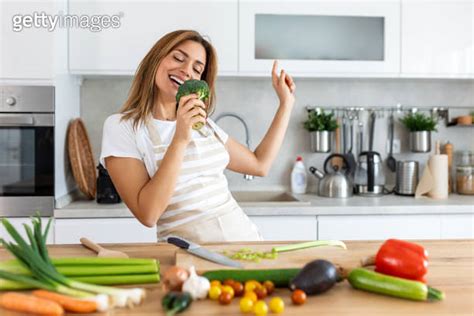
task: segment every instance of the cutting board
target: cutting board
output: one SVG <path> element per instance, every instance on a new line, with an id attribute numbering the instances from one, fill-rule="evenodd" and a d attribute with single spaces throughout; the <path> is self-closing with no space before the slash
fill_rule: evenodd
<path id="1" fill-rule="evenodd" d="M 336 247 L 318 247 L 279 253 L 277 259 L 263 259 L 259 262 L 239 261 L 243 264 L 245 269 L 267 269 L 290 268 L 301 268 L 307 263 L 313 260 L 320 259 L 325 259 L 345 267 L 357 266 L 362 258 L 358 258 L 348 255 L 347 250 Z M 230 269 L 234 268 L 221 265 L 201 258 L 189 253 L 179 248 L 176 252 L 176 265 L 184 268 L 188 268 L 193 265 L 198 272 L 204 272 L 209 270 Z M 281 243 L 269 244 L 248 244 L 214 245 L 202 246 L 207 249 L 221 254 L 225 251 L 233 253 L 243 248 L 249 248 L 255 251 L 261 251 L 270 252 L 273 247 L 285 245 Z"/>

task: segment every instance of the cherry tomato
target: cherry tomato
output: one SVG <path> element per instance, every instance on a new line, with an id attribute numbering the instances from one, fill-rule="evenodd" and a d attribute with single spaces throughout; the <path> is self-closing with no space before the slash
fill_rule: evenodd
<path id="1" fill-rule="evenodd" d="M 257 287 L 261 287 L 261 285 L 258 281 L 254 280 L 250 280 L 245 282 L 245 292 L 254 291 Z"/>
<path id="2" fill-rule="evenodd" d="M 269 305 L 271 311 L 278 314 L 283 312 L 285 307 L 283 300 L 279 297 L 275 297 L 271 299 Z"/>
<path id="3" fill-rule="evenodd" d="M 243 297 L 240 301 L 239 305 L 240 307 L 240 311 L 244 313 L 248 313 L 253 311 L 254 303 L 255 302 L 251 299 L 247 297 Z"/>
<path id="4" fill-rule="evenodd" d="M 260 300 L 256 302 L 254 306 L 253 311 L 256 316 L 263 316 L 267 315 L 268 311 L 268 307 L 266 303 L 264 301 Z"/>
<path id="5" fill-rule="evenodd" d="M 235 281 L 232 279 L 226 279 L 223 283 L 223 285 L 233 286 L 231 285 L 233 285 Z"/>
<path id="6" fill-rule="evenodd" d="M 222 292 L 219 297 L 219 303 L 223 305 L 229 305 L 231 303 L 232 299 L 232 295 L 228 292 Z"/>
<path id="7" fill-rule="evenodd" d="M 225 285 L 221 287 L 222 291 L 222 292 L 226 292 L 230 294 L 232 299 L 235 295 L 234 289 L 230 286 L 229 285 Z"/>
<path id="8" fill-rule="evenodd" d="M 218 280 L 214 280 L 210 282 L 210 286 L 218 286 L 220 287 L 222 285 L 220 281 Z"/>
<path id="9" fill-rule="evenodd" d="M 242 296 L 244 293 L 244 288 L 243 284 L 237 281 L 233 281 L 235 282 L 230 286 L 233 288 L 235 296 L 238 297 Z"/>
<path id="10" fill-rule="evenodd" d="M 271 281 L 265 281 L 263 284 L 263 285 L 266 289 L 267 290 L 267 294 L 270 295 L 272 294 L 275 288 L 275 286 L 273 282 Z"/>
<path id="11" fill-rule="evenodd" d="M 293 292 L 291 297 L 293 304 L 297 305 L 301 305 L 305 303 L 306 301 L 306 294 L 304 291 L 297 289 L 294 291 Z"/>
<path id="12" fill-rule="evenodd" d="M 210 287 L 208 295 L 211 300 L 217 300 L 222 292 L 222 290 L 220 286 L 218 286 L 214 285 Z"/>
<path id="13" fill-rule="evenodd" d="M 249 292 L 245 292 L 244 297 L 244 298 L 248 298 L 252 300 L 254 303 L 257 302 L 258 298 L 256 294 L 254 293 L 256 292 L 251 291 Z"/>
<path id="14" fill-rule="evenodd" d="M 258 299 L 263 299 L 267 296 L 267 292 L 266 288 L 262 286 L 263 287 L 259 287 L 254 290 L 255 294 L 257 295 Z"/>

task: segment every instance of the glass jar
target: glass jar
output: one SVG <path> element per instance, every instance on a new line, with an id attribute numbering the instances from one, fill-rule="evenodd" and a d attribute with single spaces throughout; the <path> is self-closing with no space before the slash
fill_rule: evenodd
<path id="1" fill-rule="evenodd" d="M 463 151 L 458 153 L 457 159 L 456 174 L 456 188 L 458 194 L 470 195 L 474 195 L 474 164 L 473 153 L 470 151 Z"/>

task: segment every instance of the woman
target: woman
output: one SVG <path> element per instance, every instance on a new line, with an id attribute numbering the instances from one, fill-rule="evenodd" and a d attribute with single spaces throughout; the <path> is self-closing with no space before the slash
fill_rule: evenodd
<path id="1" fill-rule="evenodd" d="M 230 194 L 225 176 L 223 172 L 226 167 L 235 172 L 259 176 L 266 176 L 282 143 L 294 102 L 295 85 L 291 77 L 283 71 L 277 74 L 277 62 L 273 64 L 272 83 L 280 101 L 279 108 L 267 133 L 254 152 L 232 139 L 207 116 L 214 111 L 217 64 L 216 53 L 211 44 L 194 31 L 181 30 L 167 34 L 156 43 L 141 62 L 134 78 L 128 98 L 119 114 L 110 115 L 104 123 L 101 162 L 107 169 L 118 192 L 125 203 L 139 221 L 150 228 L 157 224 L 158 240 L 165 239 L 167 235 L 173 234 L 197 242 L 262 240 L 255 226 L 244 213 Z M 205 102 L 200 101 L 195 94 L 182 97 L 177 107 L 175 98 L 179 85 L 190 79 L 206 80 L 210 89 L 210 98 Z M 195 131 L 190 127 L 197 122 L 207 123 L 206 130 L 211 131 L 208 135 Z"/>

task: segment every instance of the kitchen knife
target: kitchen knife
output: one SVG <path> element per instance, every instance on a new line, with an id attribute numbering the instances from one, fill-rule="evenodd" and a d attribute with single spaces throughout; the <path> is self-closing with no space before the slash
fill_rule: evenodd
<path id="1" fill-rule="evenodd" d="M 177 236 L 170 236 L 167 238 L 167 242 L 185 250 L 192 254 L 202 258 L 219 264 L 233 267 L 238 268 L 243 268 L 242 264 L 236 261 L 232 260 L 225 256 L 211 251 L 204 248 L 199 245 L 189 241 Z"/>

